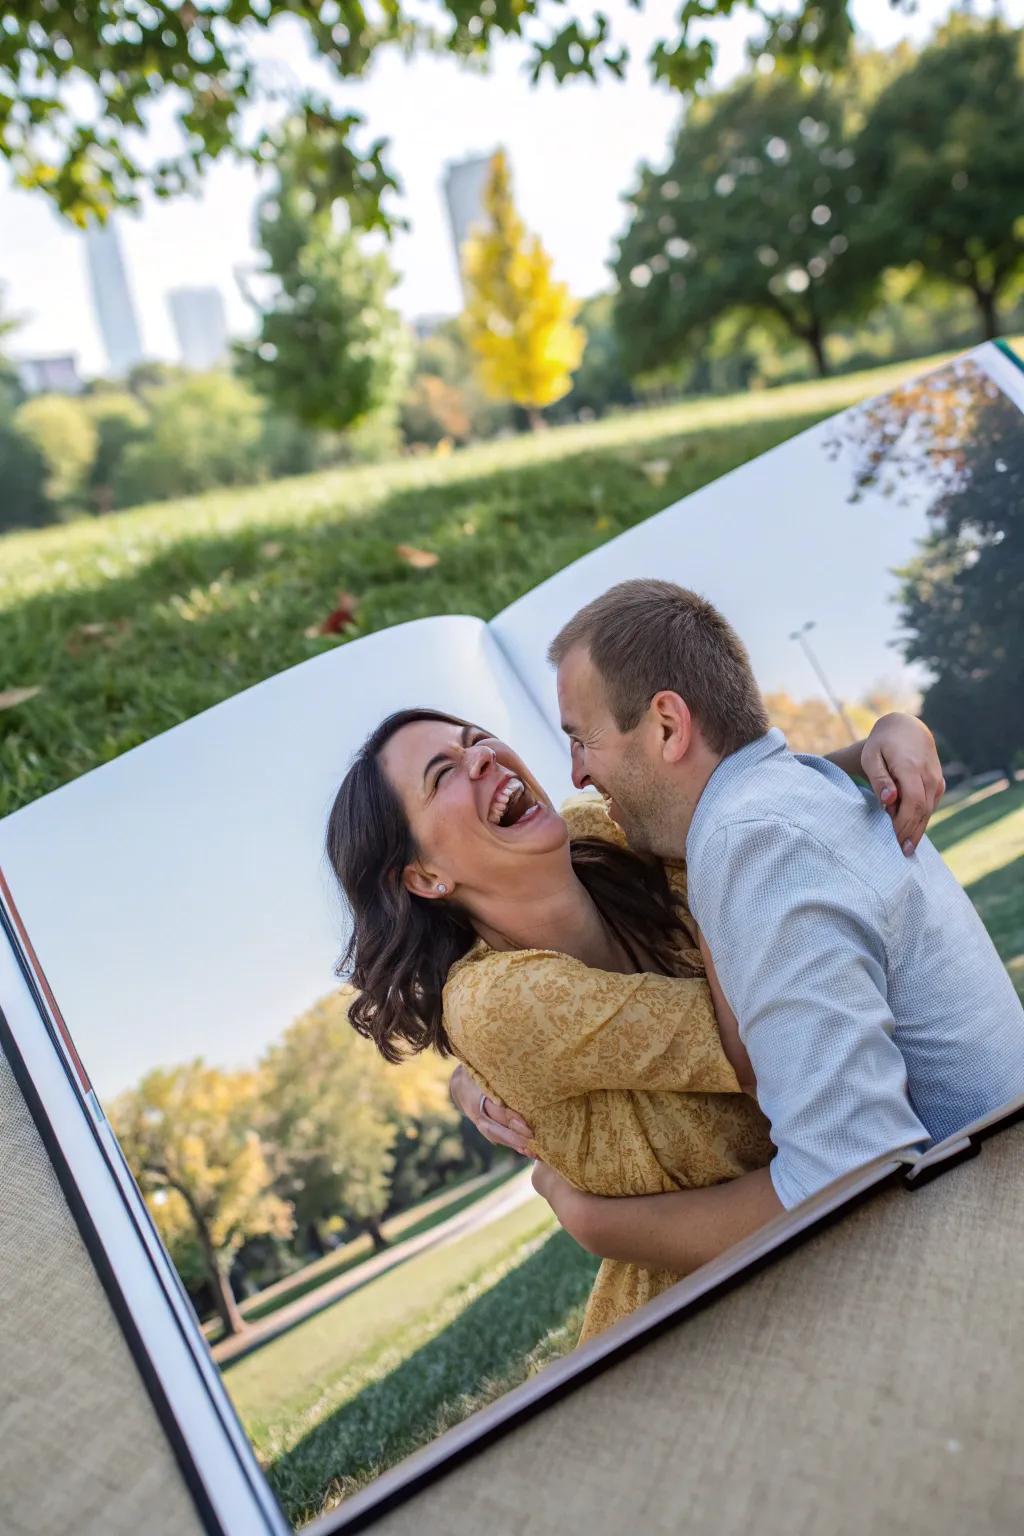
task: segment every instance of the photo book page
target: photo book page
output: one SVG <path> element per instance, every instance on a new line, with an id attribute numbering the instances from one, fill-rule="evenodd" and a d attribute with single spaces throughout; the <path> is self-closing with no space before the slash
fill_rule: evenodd
<path id="1" fill-rule="evenodd" d="M 760 688 L 769 701 L 822 692 L 796 640 L 811 626 L 835 694 L 865 718 L 877 696 L 918 697 L 930 674 L 904 651 L 907 575 L 953 507 L 984 526 L 987 505 L 1024 481 L 1024 372 L 1008 350 L 990 344 L 808 430 L 583 557 L 491 619 L 441 614 L 361 638 L 276 675 L 0 821 L 7 943 L 38 992 L 40 1011 L 59 1014 L 76 1089 L 143 1194 L 152 1264 L 173 1263 L 187 1326 L 217 1411 L 240 1426 L 288 1524 L 365 1519 L 379 1493 L 390 1497 L 628 1343 L 842 1204 L 907 1170 L 895 1156 L 858 1172 L 577 1349 L 580 1325 L 599 1263 L 561 1232 L 523 1162 L 492 1147 L 460 1118 L 447 1093 L 453 1062 L 429 1053 L 391 1065 L 348 1022 L 352 991 L 335 972 L 348 938 L 348 918 L 324 854 L 325 824 L 340 782 L 364 739 L 391 711 L 425 706 L 473 722 L 514 748 L 557 806 L 573 791 L 547 648 L 576 609 L 621 579 L 657 576 L 699 591 L 725 614 L 746 643 Z"/>

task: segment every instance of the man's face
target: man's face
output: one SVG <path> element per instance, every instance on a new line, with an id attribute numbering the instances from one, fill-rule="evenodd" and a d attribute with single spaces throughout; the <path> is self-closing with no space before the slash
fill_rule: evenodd
<path id="1" fill-rule="evenodd" d="M 558 668 L 557 685 L 562 728 L 570 739 L 573 782 L 578 789 L 594 785 L 608 800 L 611 815 L 623 829 L 631 846 L 638 851 L 655 851 L 658 845 L 659 808 L 661 803 L 657 733 L 646 713 L 633 732 L 620 732 L 607 700 L 604 684 L 585 647 L 577 646 L 569 651 Z"/>

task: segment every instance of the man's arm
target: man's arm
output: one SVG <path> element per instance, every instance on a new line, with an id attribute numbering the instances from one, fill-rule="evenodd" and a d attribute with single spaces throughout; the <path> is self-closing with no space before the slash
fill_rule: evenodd
<path id="1" fill-rule="evenodd" d="M 544 1163 L 536 1163 L 533 1175 L 534 1188 L 548 1201 L 562 1226 L 587 1250 L 603 1258 L 620 1259 L 685 1276 L 785 1211 L 775 1192 L 768 1169 L 756 1170 L 726 1184 L 674 1193 L 635 1197 L 602 1197 L 580 1191 Z"/>
<path id="2" fill-rule="evenodd" d="M 895 833 L 904 853 L 912 855 L 926 829 L 931 815 L 938 806 L 946 788 L 933 735 L 923 721 L 904 713 L 894 712 L 877 720 L 868 738 L 825 755 L 851 778 L 865 778 L 892 820 Z"/>

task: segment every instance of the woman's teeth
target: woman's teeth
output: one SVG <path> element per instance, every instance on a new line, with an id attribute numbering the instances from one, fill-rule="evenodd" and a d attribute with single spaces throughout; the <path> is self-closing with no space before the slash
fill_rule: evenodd
<path id="1" fill-rule="evenodd" d="M 494 824 L 499 824 L 514 796 L 524 792 L 525 787 L 520 779 L 513 777 L 506 781 L 491 804 L 487 820 Z"/>

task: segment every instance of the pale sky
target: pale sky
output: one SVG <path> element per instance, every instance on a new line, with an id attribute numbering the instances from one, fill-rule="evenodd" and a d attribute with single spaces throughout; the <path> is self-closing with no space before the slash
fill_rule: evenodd
<path id="1" fill-rule="evenodd" d="M 640 16 L 621 0 L 613 8 L 617 32 L 634 54 L 627 79 L 532 87 L 523 69 L 524 49 L 511 42 L 498 47 L 490 76 L 469 75 L 450 59 L 384 57 L 368 78 L 334 94 L 365 115 L 367 136 L 391 138 L 390 163 L 405 186 L 401 209 L 413 227 L 392 246 L 392 260 L 401 278 L 392 298 L 405 317 L 457 311 L 461 301 L 441 189 L 445 164 L 504 145 L 511 156 L 517 200 L 529 227 L 539 233 L 554 258 L 556 272 L 580 298 L 608 286 L 613 243 L 626 226 L 622 200 L 634 183 L 639 162 L 663 163 L 680 108 L 676 95 L 650 84 L 645 59 L 655 38 L 670 31 L 676 0 L 650 0 Z M 240 335 L 249 325 L 250 313 L 239 292 L 235 271 L 253 264 L 252 225 L 259 184 L 254 169 L 226 163 L 209 172 L 201 196 L 163 204 L 148 198 L 139 215 L 122 217 L 120 229 L 146 352 L 173 359 L 176 350 L 165 295 L 173 287 L 215 285 L 225 298 L 231 330 Z M 0 172 L 0 280 L 6 308 L 26 318 L 10 347 L 19 356 L 73 351 L 86 375 L 104 368 L 104 356 L 93 317 L 81 237 L 50 209 L 43 195 L 15 190 L 5 169 Z M 892 9 L 887 0 L 855 0 L 854 9 L 865 36 L 886 47 L 905 37 L 922 39 L 949 10 L 948 0 L 920 0 L 914 16 Z M 287 21 L 273 29 L 264 46 L 280 70 L 306 82 L 316 79 L 299 28 Z M 726 80 L 745 66 L 744 45 L 753 28 L 745 12 L 713 29 L 721 48 L 718 79 Z M 158 124 L 153 148 L 169 152 L 174 142 L 167 123 Z M 1014 22 L 1024 21 L 1024 0 L 1004 0 L 1003 13 Z"/>

